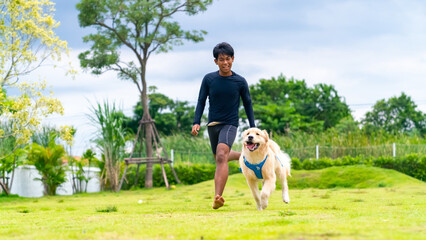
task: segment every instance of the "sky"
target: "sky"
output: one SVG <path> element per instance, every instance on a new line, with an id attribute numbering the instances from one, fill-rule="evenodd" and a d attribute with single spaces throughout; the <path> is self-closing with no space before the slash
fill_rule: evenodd
<path id="1" fill-rule="evenodd" d="M 175 47 L 173 51 L 152 56 L 148 61 L 147 74 L 148 86 L 157 86 L 157 91 L 175 100 L 188 101 L 195 106 L 202 78 L 206 73 L 218 70 L 213 60 L 212 49 L 219 42 L 229 42 L 236 52 L 233 71 L 245 77 L 249 85 L 258 83 L 260 79 L 269 79 L 280 75 L 305 81 L 310 88 L 319 83 L 332 84 L 352 110 L 353 116 L 358 120 L 362 119 L 378 100 L 399 96 L 404 92 L 414 100 L 420 110 L 426 113 L 426 2 L 421 0 L 306 0 L 302 1 L 290 0 L 217 0 L 206 11 L 194 16 L 179 15 L 175 18 L 185 30 L 204 30 L 208 32 L 204 41 L 199 43 L 185 42 L 183 46 Z M 55 19 L 61 23 L 56 32 L 61 39 L 67 41 L 71 51 L 68 59 L 63 60 L 71 63 L 78 72 L 74 79 L 65 75 L 65 67 L 50 68 L 42 67 L 30 77 L 45 78 L 65 109 L 65 115 L 49 117 L 44 123 L 56 126 L 71 125 L 77 128 L 72 155 L 81 155 L 83 151 L 94 146 L 90 142 L 96 132 L 96 128 L 89 122 L 90 107 L 105 100 L 116 103 L 128 116 L 132 116 L 132 109 L 139 98 L 135 85 L 131 82 L 119 80 L 115 72 L 108 72 L 97 77 L 79 66 L 78 54 L 90 48 L 89 44 L 83 43 L 82 38 L 94 29 L 80 28 L 78 21 L 77 0 L 52 0 L 56 5 Z M 130 54 L 123 49 L 123 55 Z"/>

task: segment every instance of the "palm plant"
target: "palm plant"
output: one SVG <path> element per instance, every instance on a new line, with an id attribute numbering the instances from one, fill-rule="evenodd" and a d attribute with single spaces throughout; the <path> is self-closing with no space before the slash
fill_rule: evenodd
<path id="1" fill-rule="evenodd" d="M 92 179 L 90 176 L 90 168 L 91 164 L 97 161 L 98 161 L 95 156 L 96 154 L 90 149 L 89 149 L 84 152 L 82 157 L 78 160 L 75 158 L 70 156 L 69 159 L 69 165 L 70 165 L 72 169 L 71 174 L 72 172 L 73 186 L 73 190 L 76 194 L 77 193 L 87 192 L 88 182 Z M 83 168 L 87 166 L 87 171 Z M 76 168 L 77 170 L 73 169 Z"/>
<path id="2" fill-rule="evenodd" d="M 71 169 L 72 184 L 73 192 L 76 193 L 80 193 L 85 192 L 85 187 L 82 182 L 86 182 L 86 187 L 89 180 L 89 178 L 85 173 L 84 167 L 86 164 L 84 159 L 77 160 L 75 157 L 69 156 L 68 158 L 68 162 Z"/>
<path id="3" fill-rule="evenodd" d="M 28 159 L 30 163 L 34 165 L 39 172 L 42 178 L 35 179 L 42 181 L 44 188 L 44 195 L 55 195 L 58 186 L 66 181 L 66 165 L 63 164 L 63 157 L 65 153 L 64 147 L 55 143 L 56 134 L 50 134 L 48 147 L 43 147 L 36 143 L 34 143 L 28 147 Z"/>
<path id="4" fill-rule="evenodd" d="M 125 139 L 125 130 L 123 127 L 123 123 L 124 115 L 121 111 L 117 109 L 114 102 L 111 106 L 108 102 L 104 102 L 103 105 L 99 103 L 91 109 L 93 115 L 89 115 L 89 118 L 98 129 L 98 134 L 94 141 L 99 149 L 101 150 L 105 164 L 105 172 L 101 176 L 104 183 L 108 182 L 111 190 L 114 191 L 118 191 L 119 186 L 120 168 L 124 155 Z"/>

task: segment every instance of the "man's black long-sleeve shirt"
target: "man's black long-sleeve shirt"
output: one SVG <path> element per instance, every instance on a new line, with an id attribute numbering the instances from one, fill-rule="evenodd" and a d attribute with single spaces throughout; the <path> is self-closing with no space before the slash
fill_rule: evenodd
<path id="1" fill-rule="evenodd" d="M 241 76 L 233 72 L 231 76 L 224 77 L 219 75 L 219 70 L 208 74 L 204 77 L 201 86 L 193 124 L 199 124 L 204 110 L 207 97 L 209 97 L 209 107 L 208 122 L 219 122 L 222 124 L 229 124 L 238 127 L 239 119 L 238 112 L 239 114 L 240 98 L 241 97 L 250 126 L 251 127 L 255 127 L 253 109 L 247 81 Z"/>

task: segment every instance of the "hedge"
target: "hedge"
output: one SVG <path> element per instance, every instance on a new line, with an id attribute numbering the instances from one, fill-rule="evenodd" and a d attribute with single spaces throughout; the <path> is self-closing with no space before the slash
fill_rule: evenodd
<path id="1" fill-rule="evenodd" d="M 205 181 L 213 179 L 216 169 L 216 165 L 207 163 L 202 164 L 185 163 L 173 166 L 176 172 L 181 183 L 186 184 L 194 184 Z M 133 187 L 140 188 L 144 188 L 146 170 L 146 166 L 144 165 L 140 167 L 138 181 L 135 185 L 135 178 L 137 166 L 133 164 L 128 167 L 126 176 L 127 182 L 125 181 L 123 184 L 122 189 L 129 189 Z M 153 186 L 156 187 L 165 186 L 164 180 L 162 176 L 161 166 L 156 163 L 153 167 Z M 165 169 L 168 181 L 170 185 L 178 184 L 177 183 L 169 166 L 170 165 L 165 165 Z M 239 167 L 238 163 L 231 162 L 229 165 L 229 175 L 239 173 Z"/>
<path id="2" fill-rule="evenodd" d="M 389 157 L 367 158 L 360 156 L 356 157 L 346 156 L 342 158 L 330 159 L 331 158 L 310 159 L 306 159 L 302 161 L 296 158 L 292 158 L 292 169 L 299 170 L 303 169 L 308 170 L 321 169 L 333 166 L 356 165 L 361 164 L 389 169 L 393 169 L 423 181 L 426 181 L 426 155 L 418 154 L 410 154 L 403 157 L 395 157 L 397 158 Z"/>
<path id="3" fill-rule="evenodd" d="M 334 166 L 356 165 L 360 164 L 390 169 L 393 169 L 426 182 L 426 155 L 418 154 L 410 154 L 403 157 L 399 157 L 395 158 L 389 157 L 367 158 L 360 156 L 355 157 L 347 156 L 335 159 L 326 158 L 314 159 L 306 159 L 302 161 L 296 158 L 292 158 L 292 169 L 297 170 L 310 170 L 321 169 Z M 174 165 L 174 168 L 182 184 L 194 184 L 213 179 L 215 173 L 216 165 L 207 163 L 203 164 L 186 163 Z M 145 165 L 141 166 L 137 184 L 135 181 L 136 170 L 137 166 L 133 164 L 129 166 L 126 176 L 127 181 L 124 182 L 122 189 L 129 189 L 133 187 L 140 188 L 144 187 L 146 169 Z M 157 163 L 153 168 L 153 187 L 165 186 L 160 166 Z M 175 179 L 169 166 L 165 164 L 165 169 L 168 179 L 169 184 L 173 185 L 177 184 Z M 237 162 L 231 162 L 229 165 L 229 175 L 239 173 L 239 166 Z"/>

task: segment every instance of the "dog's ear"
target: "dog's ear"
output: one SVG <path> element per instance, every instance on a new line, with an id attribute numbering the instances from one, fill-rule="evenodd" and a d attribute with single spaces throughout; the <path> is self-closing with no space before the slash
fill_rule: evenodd
<path id="1" fill-rule="evenodd" d="M 267 131 L 265 130 L 262 131 L 265 136 L 266 141 L 270 140 L 269 139 L 269 135 Z"/>

